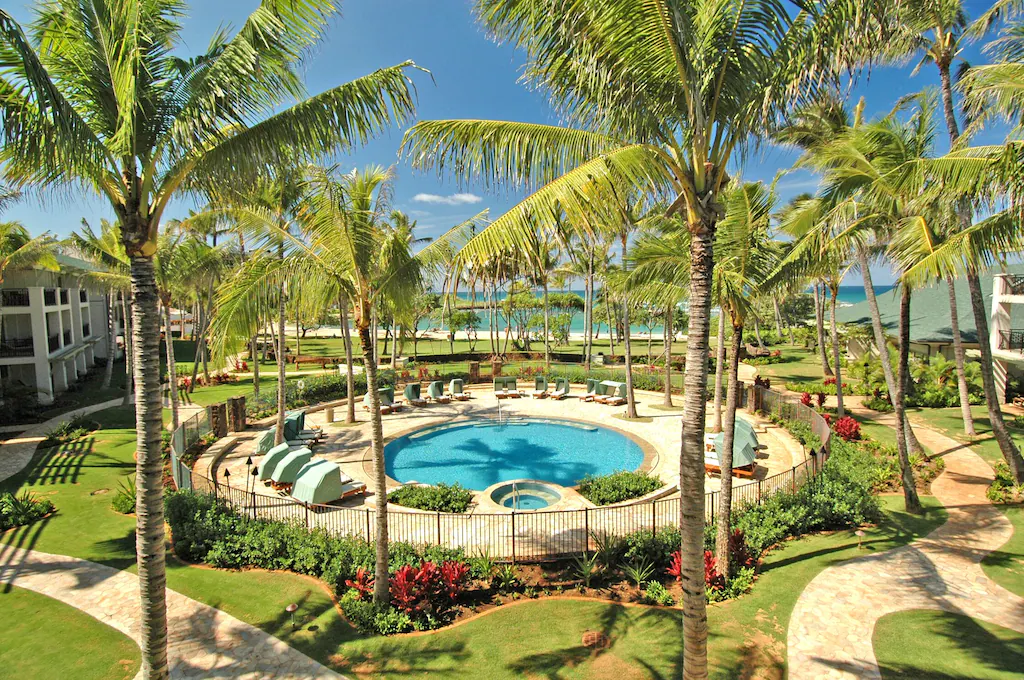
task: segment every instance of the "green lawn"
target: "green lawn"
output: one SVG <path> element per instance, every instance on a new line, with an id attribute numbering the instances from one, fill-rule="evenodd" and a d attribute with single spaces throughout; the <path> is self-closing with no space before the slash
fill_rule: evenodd
<path id="1" fill-rule="evenodd" d="M 14 587 L 0 588 L 0 625 L 4 642 L 0 646 L 0 670 L 3 677 L 24 679 L 65 678 L 79 680 L 127 680 L 135 676 L 140 666 L 140 651 L 134 641 L 115 629 L 68 605 L 35 592 Z"/>
<path id="2" fill-rule="evenodd" d="M 963 433 L 963 421 L 959 407 L 935 409 L 914 408 L 907 410 L 912 421 L 918 421 L 950 437 L 969 444 L 983 458 L 990 464 L 1003 459 L 998 444 L 991 433 L 991 423 L 985 406 L 973 406 L 972 411 L 977 437 L 969 438 Z M 1024 446 L 1024 433 L 1011 428 L 1010 432 L 1018 446 Z M 1009 417 L 1004 418 L 1008 421 Z"/>
<path id="3" fill-rule="evenodd" d="M 1010 540 L 998 550 L 993 552 L 984 558 L 982 562 L 982 568 L 987 575 L 1006 589 L 1024 598 L 1024 506 L 1016 505 L 1002 508 L 1014 527 L 1014 533 Z"/>
<path id="4" fill-rule="evenodd" d="M 883 677 L 919 680 L 945 680 L 955 678 L 970 678 L 978 680 L 1007 680 L 1020 677 L 1024 667 L 1024 634 L 964 616 L 945 612 L 926 610 L 912 610 L 886 615 L 878 621 L 873 635 L 874 649 Z"/>
<path id="5" fill-rule="evenodd" d="M 823 379 L 821 365 L 816 352 L 801 345 L 782 344 L 771 347 L 775 350 L 781 350 L 784 358 L 796 358 L 796 360 L 782 363 L 767 365 L 757 367 L 759 375 L 769 377 L 773 383 L 782 388 L 786 382 L 817 382 Z"/>

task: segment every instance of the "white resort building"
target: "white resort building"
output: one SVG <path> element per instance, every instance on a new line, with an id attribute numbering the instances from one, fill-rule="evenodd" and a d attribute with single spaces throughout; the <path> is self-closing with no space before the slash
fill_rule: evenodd
<path id="1" fill-rule="evenodd" d="M 24 388 L 35 391 L 41 404 L 52 403 L 55 395 L 65 391 L 86 373 L 98 360 L 112 357 L 107 339 L 108 299 L 105 291 L 85 281 L 82 273 L 94 269 L 90 263 L 64 255 L 57 255 L 61 272 L 38 269 L 8 272 L 0 289 L 0 380 L 6 388 Z M 121 310 L 115 308 L 115 338 L 121 335 Z M 113 359 L 123 355 L 118 342 L 114 344 Z"/>

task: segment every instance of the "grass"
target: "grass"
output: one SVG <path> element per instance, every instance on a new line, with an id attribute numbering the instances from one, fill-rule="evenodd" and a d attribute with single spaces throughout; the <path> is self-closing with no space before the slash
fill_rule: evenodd
<path id="1" fill-rule="evenodd" d="M 74 678 L 78 680 L 130 679 L 136 675 L 140 666 L 140 651 L 134 641 L 119 631 L 68 605 L 35 592 L 14 587 L 0 588 L 0 630 L 4 631 L 4 644 L 0 645 L 0 665 L 6 678 Z"/>
<path id="2" fill-rule="evenodd" d="M 972 412 L 977 436 L 973 438 L 967 437 L 963 431 L 963 421 L 959 407 L 932 409 L 917 408 L 907 410 L 912 421 L 918 421 L 956 440 L 970 444 L 972 449 L 990 464 L 1003 459 L 997 442 L 992 434 L 991 425 L 986 406 L 972 406 Z M 1024 444 L 1024 434 L 1014 429 L 1008 429 L 1019 448 Z M 1009 416 L 1003 419 L 1010 420 Z"/>
<path id="3" fill-rule="evenodd" d="M 1015 531 L 1009 541 L 998 550 L 992 552 L 982 560 L 983 571 L 992 579 L 1008 590 L 1024 598 L 1024 506 L 1020 505 L 1004 506 L 1001 508 L 1013 525 Z"/>
<path id="4" fill-rule="evenodd" d="M 393 638 L 361 637 L 347 625 L 320 584 L 298 575 L 257 571 L 229 572 L 169 562 L 168 586 L 259 627 L 317 659 L 349 675 L 393 677 L 416 671 L 451 678 L 485 674 L 496 679 L 532 675 L 552 677 L 606 677 L 610 673 L 678 674 L 680 617 L 678 611 L 628 607 L 609 603 L 548 599 L 504 608 L 484 617 L 433 635 Z M 127 570 L 134 570 L 134 519 L 116 514 L 108 504 L 119 479 L 132 471 L 135 433 L 132 410 L 117 408 L 95 414 L 103 428 L 72 444 L 38 452 L 29 468 L 0 486 L 0 490 L 28 489 L 51 496 L 59 512 L 45 521 L 2 535 L 3 542 L 92 560 Z M 791 610 L 804 586 L 826 566 L 862 553 L 851 530 L 792 541 L 766 558 L 763 573 L 752 594 L 710 609 L 710 652 L 716 677 L 733 677 L 750 666 L 779 670 L 784 667 L 785 632 Z M 921 518 L 899 512 L 899 498 L 885 497 L 886 520 L 865 537 L 865 550 L 878 551 L 901 545 L 939 525 L 946 515 L 929 497 L 923 499 L 929 511 Z M 614 643 L 606 653 L 594 657 L 578 645 L 585 630 L 610 630 Z M 293 602 L 298 605 L 296 631 L 284 609 Z"/>
<path id="5" fill-rule="evenodd" d="M 766 365 L 757 367 L 759 375 L 769 377 L 773 384 L 777 384 L 781 387 L 788 382 L 817 382 L 823 379 L 822 367 L 816 351 L 800 345 L 783 344 L 774 346 L 770 349 L 781 350 L 783 357 L 789 358 L 796 357 L 795 361 Z"/>
<path id="6" fill-rule="evenodd" d="M 910 610 L 887 615 L 881 618 L 876 625 L 873 637 L 875 653 L 884 678 L 902 678 L 918 680 L 943 680 L 955 678 L 973 678 L 979 680 L 1000 680 L 1020 677 L 1024 664 L 1024 634 L 962 615 L 933 610 Z"/>

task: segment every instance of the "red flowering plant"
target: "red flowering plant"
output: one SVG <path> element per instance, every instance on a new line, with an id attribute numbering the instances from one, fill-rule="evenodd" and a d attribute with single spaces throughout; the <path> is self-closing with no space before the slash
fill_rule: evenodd
<path id="1" fill-rule="evenodd" d="M 826 396 L 825 392 L 820 392 L 816 394 L 817 398 L 818 408 L 824 407 L 826 400 Z"/>
<path id="2" fill-rule="evenodd" d="M 345 584 L 351 588 L 355 589 L 357 592 L 356 598 L 361 600 L 371 595 L 374 584 L 374 580 L 363 567 L 357 569 L 355 580 L 346 580 Z"/>
<path id="3" fill-rule="evenodd" d="M 422 381 L 428 379 L 430 375 L 429 367 L 425 366 L 418 367 L 418 379 Z"/>
<path id="4" fill-rule="evenodd" d="M 774 358 L 781 358 L 782 354 L 781 350 L 776 350 L 771 352 L 771 356 Z"/>
<path id="5" fill-rule="evenodd" d="M 445 619 L 458 600 L 468 582 L 469 568 L 465 563 L 454 561 L 445 561 L 440 566 L 430 561 L 424 561 L 418 568 L 410 565 L 401 566 L 390 579 L 390 591 L 392 604 L 415 620 Z"/>
<path id="6" fill-rule="evenodd" d="M 808 407 L 812 407 L 812 398 L 809 392 L 803 392 L 801 396 L 801 404 Z"/>
<path id="7" fill-rule="evenodd" d="M 410 380 L 412 376 L 411 372 L 406 369 L 402 370 L 399 376 L 401 380 L 406 382 Z"/>
<path id="8" fill-rule="evenodd" d="M 705 585 L 707 589 L 715 591 L 724 589 L 726 582 L 724 577 L 718 572 L 714 555 L 709 549 L 704 552 L 704 575 Z"/>
<path id="9" fill-rule="evenodd" d="M 858 440 L 861 438 L 860 423 L 850 416 L 844 416 L 836 421 L 832 428 L 836 434 L 846 441 Z"/>

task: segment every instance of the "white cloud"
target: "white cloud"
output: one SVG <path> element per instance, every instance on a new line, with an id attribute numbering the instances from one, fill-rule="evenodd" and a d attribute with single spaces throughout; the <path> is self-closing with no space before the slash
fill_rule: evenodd
<path id="1" fill-rule="evenodd" d="M 482 201 L 482 197 L 469 193 L 457 193 L 446 196 L 424 193 L 419 193 L 414 196 L 412 200 L 418 202 L 434 204 L 453 205 L 461 205 L 478 203 Z"/>

